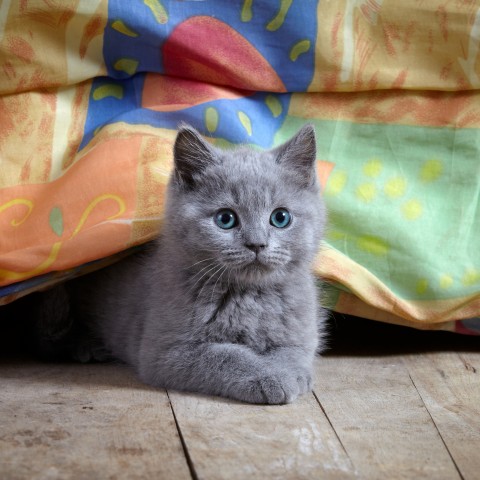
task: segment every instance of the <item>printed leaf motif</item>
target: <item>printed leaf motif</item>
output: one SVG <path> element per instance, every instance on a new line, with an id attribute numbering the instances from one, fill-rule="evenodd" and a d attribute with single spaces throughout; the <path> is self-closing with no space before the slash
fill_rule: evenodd
<path id="1" fill-rule="evenodd" d="M 136 72 L 139 63 L 137 60 L 129 58 L 121 58 L 116 61 L 114 65 L 115 70 L 122 71 L 130 75 L 134 75 Z"/>
<path id="2" fill-rule="evenodd" d="M 296 43 L 292 48 L 290 52 L 290 60 L 292 61 L 296 61 L 301 54 L 308 52 L 311 46 L 311 42 L 307 39 L 308 40 L 302 40 Z"/>
<path id="3" fill-rule="evenodd" d="M 53 207 L 51 211 L 50 212 L 49 219 L 49 223 L 52 229 L 57 236 L 61 237 L 63 233 L 64 228 L 63 219 L 63 215 L 61 209 L 58 207 Z"/>
<path id="4" fill-rule="evenodd" d="M 265 100 L 267 106 L 270 110 L 271 111 L 274 118 L 276 118 L 281 115 L 282 111 L 282 105 L 278 99 L 278 98 L 273 95 L 268 95 Z"/>
<path id="5" fill-rule="evenodd" d="M 166 24 L 168 20 L 168 14 L 164 6 L 157 0 L 144 0 L 144 4 L 150 9 L 156 20 L 159 24 Z"/>
<path id="6" fill-rule="evenodd" d="M 244 0 L 244 2 L 241 13 L 241 18 L 242 22 L 247 22 L 251 21 L 253 15 L 252 10 L 252 1 L 254 0 Z"/>
<path id="7" fill-rule="evenodd" d="M 207 130 L 211 133 L 215 132 L 218 126 L 219 117 L 217 109 L 213 107 L 208 107 L 205 112 L 205 121 L 207 129 Z"/>
<path id="8" fill-rule="evenodd" d="M 117 84 L 105 84 L 96 88 L 93 92 L 93 99 L 98 101 L 103 99 L 107 97 L 113 97 L 119 99 L 119 100 L 123 98 L 124 91 L 122 86 Z"/>
<path id="9" fill-rule="evenodd" d="M 250 119 L 248 115 L 242 111 L 238 111 L 237 114 L 240 121 L 242 125 L 245 129 L 248 135 L 251 136 L 253 132 L 252 131 L 252 124 Z"/>
<path id="10" fill-rule="evenodd" d="M 266 28 L 270 31 L 275 31 L 279 29 L 283 24 L 288 11 L 292 3 L 292 0 L 281 0 L 280 4 L 280 8 L 277 14 L 268 24 Z"/>
<path id="11" fill-rule="evenodd" d="M 115 20 L 111 25 L 113 29 L 123 34 L 133 38 L 138 37 L 138 33 L 133 30 L 126 25 L 122 20 Z"/>

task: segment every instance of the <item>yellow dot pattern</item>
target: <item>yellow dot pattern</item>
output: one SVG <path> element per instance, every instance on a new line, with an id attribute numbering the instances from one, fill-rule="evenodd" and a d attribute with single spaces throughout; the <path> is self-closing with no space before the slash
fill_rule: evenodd
<path id="1" fill-rule="evenodd" d="M 378 159 L 372 159 L 367 162 L 364 165 L 362 170 L 365 175 L 372 178 L 375 178 L 379 176 L 383 168 L 382 160 Z"/>
<path id="2" fill-rule="evenodd" d="M 356 195 L 359 200 L 368 203 L 374 200 L 375 197 L 377 192 L 375 184 L 371 183 L 365 183 L 360 185 L 359 185 L 356 190 Z"/>
<path id="3" fill-rule="evenodd" d="M 480 265 L 452 265 L 444 259 L 434 264 L 421 264 L 429 248 L 428 241 L 436 231 L 437 219 L 437 207 L 426 202 L 432 189 L 441 189 L 444 184 L 449 187 L 448 163 L 440 158 L 427 157 L 396 168 L 380 158 L 373 157 L 351 163 L 348 170 L 338 165 L 330 175 L 325 190 L 326 195 L 338 198 L 330 200 L 334 207 L 348 197 L 354 208 L 351 218 L 341 217 L 338 226 L 327 233 L 328 241 L 388 284 L 394 275 L 393 287 L 398 286 L 400 297 L 422 300 L 451 298 L 467 288 L 477 291 L 480 286 Z M 418 243 L 412 245 L 411 260 L 418 263 L 418 267 L 394 269 L 408 245 L 399 245 L 400 239 L 417 239 Z M 370 209 L 374 216 L 380 207 L 393 218 L 391 224 L 381 224 L 381 218 L 374 217 L 369 223 Z"/>
<path id="4" fill-rule="evenodd" d="M 366 235 L 358 238 L 357 243 L 358 248 L 362 250 L 372 254 L 376 256 L 385 256 L 388 252 L 390 247 L 384 240 L 380 238 L 375 236 Z"/>
<path id="5" fill-rule="evenodd" d="M 480 270 L 479 270 L 475 268 L 468 268 L 462 278 L 462 284 L 465 286 L 472 286 L 478 283 L 480 283 Z"/>
<path id="6" fill-rule="evenodd" d="M 423 212 L 423 207 L 421 201 L 414 199 L 412 199 L 407 201 L 403 204 L 401 208 L 404 218 L 411 221 L 416 220 L 422 216 Z"/>
<path id="7" fill-rule="evenodd" d="M 421 181 L 427 183 L 432 182 L 440 178 L 443 172 L 443 163 L 439 160 L 435 159 L 431 159 L 424 162 L 420 171 L 420 177 Z"/>
<path id="8" fill-rule="evenodd" d="M 393 199 L 401 197 L 405 194 L 407 186 L 407 182 L 405 178 L 400 176 L 390 178 L 385 184 L 384 189 L 385 194 L 389 197 Z"/>
<path id="9" fill-rule="evenodd" d="M 424 294 L 428 291 L 429 285 L 428 280 L 426 279 L 421 279 L 417 281 L 416 286 L 416 291 L 419 295 L 423 295 Z"/>
<path id="10" fill-rule="evenodd" d="M 325 193 L 326 195 L 335 196 L 340 194 L 344 189 L 347 183 L 347 172 L 340 170 L 335 170 L 330 176 L 328 182 L 326 186 Z"/>
<path id="11" fill-rule="evenodd" d="M 346 240 L 347 236 L 347 234 L 343 232 L 336 230 L 330 230 L 327 232 L 327 236 L 330 240 L 335 241 Z"/>
<path id="12" fill-rule="evenodd" d="M 453 284 L 453 279 L 450 275 L 446 274 L 442 274 L 439 281 L 439 285 L 442 290 L 446 290 L 450 288 Z"/>

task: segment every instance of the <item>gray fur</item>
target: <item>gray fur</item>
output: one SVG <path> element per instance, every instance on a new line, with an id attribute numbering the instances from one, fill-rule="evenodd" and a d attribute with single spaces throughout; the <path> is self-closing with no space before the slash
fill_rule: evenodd
<path id="1" fill-rule="evenodd" d="M 249 402 L 276 404 L 289 402 L 312 388 L 312 360 L 319 347 L 324 313 L 317 305 L 317 289 L 310 267 L 323 232 L 325 215 L 315 174 L 315 139 L 313 127 L 307 125 L 292 139 L 281 147 L 262 153 L 243 147 L 226 151 L 211 146 L 191 127 L 181 126 L 174 148 L 175 167 L 168 188 L 165 217 L 161 235 L 142 252 L 92 275 L 76 280 L 68 289 L 75 317 L 86 322 L 96 338 L 102 339 L 107 353 L 132 365 L 144 382 L 156 386 L 223 396 Z M 227 207 L 238 213 L 239 225 L 229 230 L 222 230 L 214 221 L 216 212 Z M 280 207 L 288 209 L 292 215 L 291 224 L 282 230 L 268 223 L 272 211 Z"/>

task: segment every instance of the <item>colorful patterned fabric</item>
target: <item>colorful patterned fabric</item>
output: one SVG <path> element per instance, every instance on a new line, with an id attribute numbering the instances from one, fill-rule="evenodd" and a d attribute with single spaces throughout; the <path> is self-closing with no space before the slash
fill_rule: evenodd
<path id="1" fill-rule="evenodd" d="M 172 164 L 172 144 L 178 124 L 186 120 L 221 146 L 244 142 L 265 149 L 282 142 L 307 121 L 316 127 L 318 142 L 318 172 L 329 211 L 330 225 L 325 244 L 314 270 L 329 282 L 324 302 L 338 312 L 428 329 L 441 328 L 467 333 L 480 333 L 480 2 L 368 0 L 210 0 L 78 1 L 4 0 L 0 5 L 0 302 L 5 303 L 21 295 L 82 271 L 80 266 L 110 256 L 151 239 L 161 226 L 165 187 Z"/>

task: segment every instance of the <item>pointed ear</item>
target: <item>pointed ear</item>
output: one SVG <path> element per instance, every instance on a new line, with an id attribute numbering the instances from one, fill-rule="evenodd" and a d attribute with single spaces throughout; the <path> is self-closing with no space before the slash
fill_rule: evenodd
<path id="1" fill-rule="evenodd" d="M 174 145 L 174 160 L 175 174 L 178 180 L 187 186 L 192 187 L 196 177 L 210 164 L 215 163 L 215 149 L 207 142 L 201 136 L 194 128 L 186 124 L 181 124 Z"/>
<path id="2" fill-rule="evenodd" d="M 284 144 L 278 147 L 273 151 L 276 156 L 276 162 L 293 171 L 303 187 L 310 187 L 315 183 L 316 179 L 315 167 L 316 155 L 316 148 L 315 131 L 313 125 L 307 124 L 301 128 L 299 132 Z"/>

